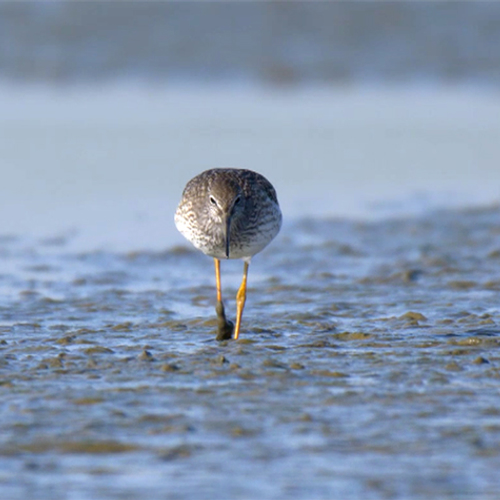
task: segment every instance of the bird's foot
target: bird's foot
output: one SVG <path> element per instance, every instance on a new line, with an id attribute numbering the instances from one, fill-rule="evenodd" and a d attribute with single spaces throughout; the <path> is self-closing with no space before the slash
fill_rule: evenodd
<path id="1" fill-rule="evenodd" d="M 220 341 L 232 339 L 233 335 L 234 328 L 234 324 L 226 319 L 224 306 L 222 301 L 218 301 L 216 305 L 216 309 L 218 324 L 216 340 Z"/>

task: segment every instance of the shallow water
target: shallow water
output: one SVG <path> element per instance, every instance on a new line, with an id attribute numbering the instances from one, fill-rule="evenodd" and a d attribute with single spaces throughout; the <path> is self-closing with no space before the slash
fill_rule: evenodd
<path id="1" fill-rule="evenodd" d="M 0 483 L 2 498 L 73 499 L 124 498 L 264 498 L 268 499 L 379 498 L 496 498 L 500 487 L 500 310 L 500 208 L 433 212 L 424 216 L 371 222 L 313 218 L 288 223 L 274 243 L 252 261 L 241 341 L 215 342 L 213 265 L 210 259 L 183 246 L 160 252 L 74 252 L 69 239 L 31 240 L 17 236 L 0 239 L 0 378 L 1 404 Z M 223 291 L 229 316 L 234 316 L 234 299 L 242 267 L 241 262 L 222 262 Z"/>

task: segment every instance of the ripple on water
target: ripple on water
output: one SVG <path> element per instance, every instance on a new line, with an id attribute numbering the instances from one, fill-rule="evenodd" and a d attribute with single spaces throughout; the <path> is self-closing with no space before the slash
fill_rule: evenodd
<path id="1" fill-rule="evenodd" d="M 465 496 L 488 499 L 498 488 L 500 377 L 499 249 L 498 208 L 481 210 L 440 212 L 417 218 L 366 223 L 316 219 L 291 223 L 276 242 L 253 260 L 241 341 L 215 342 L 213 266 L 211 260 L 184 247 L 158 252 L 145 251 L 123 254 L 107 252 L 69 253 L 63 240 L 56 245 L 25 243 L 22 238 L 0 238 L 0 389 L 2 393 L 0 461 L 5 479 L 19 486 L 10 490 L 12 498 L 22 498 L 27 488 L 38 484 L 41 498 L 62 496 L 77 472 L 88 478 L 77 487 L 83 498 L 119 498 L 126 491 L 147 490 L 153 497 L 166 491 L 179 498 L 210 490 L 217 497 L 326 498 L 341 492 L 373 498 L 392 496 L 409 498 Z M 228 313 L 234 317 L 234 299 L 241 275 L 241 263 L 223 262 L 223 287 Z"/>

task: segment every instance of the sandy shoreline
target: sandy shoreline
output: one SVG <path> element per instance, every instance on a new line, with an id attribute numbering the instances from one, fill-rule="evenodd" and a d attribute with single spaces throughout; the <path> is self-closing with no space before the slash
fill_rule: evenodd
<path id="1" fill-rule="evenodd" d="M 495 93 L 470 89 L 415 90 L 333 89 L 300 90 L 278 93 L 263 89 L 136 88 L 132 86 L 112 86 L 101 88 L 14 88 L 0 86 L 0 163 L 3 175 L 0 190 L 0 234 L 32 234 L 47 237 L 78 231 L 80 248 L 162 248 L 180 242 L 171 219 L 185 182 L 201 170 L 218 166 L 238 166 L 255 169 L 268 177 L 276 187 L 286 219 L 303 215 L 369 218 L 418 213 L 434 207 L 484 205 L 498 200 L 500 145 L 500 97 Z"/>

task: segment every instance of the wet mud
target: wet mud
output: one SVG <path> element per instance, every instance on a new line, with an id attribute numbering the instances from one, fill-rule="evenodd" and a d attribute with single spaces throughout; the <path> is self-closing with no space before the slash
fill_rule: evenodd
<path id="1" fill-rule="evenodd" d="M 418 217 L 370 222 L 315 219 L 289 222 L 274 243 L 252 261 L 240 340 L 215 340 L 223 313 L 215 314 L 215 287 L 212 260 L 185 247 L 123 254 L 102 251 L 77 253 L 67 251 L 64 237 L 39 242 L 16 236 L 0 237 L 0 389 L 1 397 L 0 486 L 3 498 L 27 499 L 92 498 L 133 498 L 146 494 L 153 498 L 467 498 L 496 499 L 500 483 L 500 208 L 435 212 Z M 222 262 L 222 283 L 227 319 L 234 317 L 234 299 L 241 276 L 241 263 Z"/>

